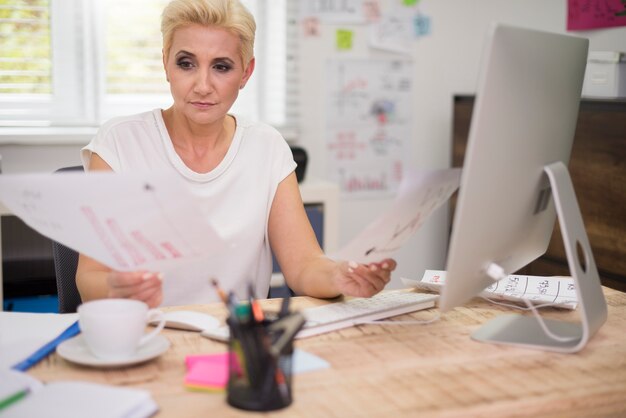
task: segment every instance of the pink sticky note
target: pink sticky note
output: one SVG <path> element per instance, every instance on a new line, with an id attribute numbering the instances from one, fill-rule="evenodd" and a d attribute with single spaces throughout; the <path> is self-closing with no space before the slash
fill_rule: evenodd
<path id="1" fill-rule="evenodd" d="M 185 385 L 196 388 L 200 387 L 215 388 L 224 388 L 228 382 L 229 364 L 229 353 L 217 353 L 219 354 L 199 355 L 187 356 L 185 360 L 188 372 L 185 377 Z"/>
<path id="2" fill-rule="evenodd" d="M 626 26 L 626 2 L 619 0 L 568 0 L 567 4 L 568 8 L 567 14 L 567 30 L 583 30 L 622 26 Z"/>

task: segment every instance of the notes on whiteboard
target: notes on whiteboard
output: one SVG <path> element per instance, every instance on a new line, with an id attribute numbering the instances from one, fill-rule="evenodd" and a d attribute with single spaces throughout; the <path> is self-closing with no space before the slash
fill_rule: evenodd
<path id="1" fill-rule="evenodd" d="M 407 172 L 401 184 L 396 198 L 390 209 L 382 214 L 336 254 L 335 258 L 365 263 L 370 262 L 376 262 L 393 256 L 393 253 L 403 245 L 420 227 L 435 210 L 445 203 L 459 186 L 461 169 L 446 169 L 420 172 Z"/>
<path id="2" fill-rule="evenodd" d="M 388 13 L 384 15 L 376 22 L 370 25 L 369 34 L 369 43 L 370 47 L 408 55 L 411 51 L 412 42 L 415 37 L 412 17 L 402 10 L 399 10 L 395 13 Z"/>
<path id="3" fill-rule="evenodd" d="M 494 283 L 482 292 L 481 296 L 495 300 L 513 301 L 518 302 L 525 298 L 536 304 L 552 304 L 557 307 L 575 310 L 578 302 L 573 278 L 569 277 L 552 277 L 517 275 L 510 275 L 504 279 Z M 426 270 L 421 280 L 401 279 L 405 285 L 439 292 L 445 283 L 446 271 Z"/>
<path id="4" fill-rule="evenodd" d="M 343 0 L 339 1 L 331 0 L 300 0 L 299 5 L 300 15 L 301 19 L 315 18 L 327 23 L 365 23 L 365 18 L 363 0 Z"/>
<path id="5" fill-rule="evenodd" d="M 372 198 L 389 197 L 394 195 L 401 180 L 407 153 L 407 143 L 412 137 L 411 132 L 413 116 L 411 104 L 412 100 L 411 88 L 413 73 L 411 60 L 342 59 L 329 61 L 327 66 L 328 84 L 327 129 L 328 173 L 329 179 L 339 184 L 342 195 L 352 198 Z"/>

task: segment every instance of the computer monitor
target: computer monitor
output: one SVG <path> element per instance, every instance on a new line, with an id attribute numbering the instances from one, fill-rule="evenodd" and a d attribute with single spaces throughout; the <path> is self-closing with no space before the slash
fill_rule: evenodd
<path id="1" fill-rule="evenodd" d="M 588 39 L 496 24 L 489 31 L 473 113 L 449 248 L 446 281 L 440 298 L 440 309 L 444 312 L 463 304 L 492 284 L 528 264 L 546 251 L 558 213 L 571 273 L 575 281 L 582 324 L 559 321 L 544 321 L 550 331 L 562 337 L 557 339 L 544 332 L 536 318 L 520 315 L 500 316 L 486 324 L 473 335 L 474 339 L 566 352 L 579 351 L 606 319 L 606 305 L 594 261 L 567 168 L 574 136 L 587 57 Z"/>

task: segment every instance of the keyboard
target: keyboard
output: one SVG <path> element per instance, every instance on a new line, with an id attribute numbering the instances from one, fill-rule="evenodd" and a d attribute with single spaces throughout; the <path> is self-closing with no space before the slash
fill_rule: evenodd
<path id="1" fill-rule="evenodd" d="M 365 322 L 374 321 L 433 307 L 439 296 L 437 295 L 407 291 L 388 291 L 376 295 L 370 298 L 357 298 L 316 307 L 306 308 L 301 311 L 306 320 L 304 327 L 297 333 L 296 338 L 304 338 L 349 327 Z M 216 328 L 204 330 L 200 335 L 221 341 L 227 341 L 229 336 L 227 325 Z"/>
<path id="2" fill-rule="evenodd" d="M 302 313 L 306 320 L 305 327 L 297 334 L 299 339 L 356 325 L 363 322 L 374 321 L 433 307 L 439 295 L 401 291 L 390 291 L 388 292 L 380 293 L 370 298 L 357 298 L 321 306 L 303 309 Z"/>

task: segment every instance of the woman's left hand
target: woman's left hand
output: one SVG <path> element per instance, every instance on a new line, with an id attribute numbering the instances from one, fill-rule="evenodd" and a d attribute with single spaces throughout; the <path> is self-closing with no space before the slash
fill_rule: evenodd
<path id="1" fill-rule="evenodd" d="M 359 264 L 353 261 L 347 262 L 343 261 L 338 263 L 338 270 L 334 277 L 334 281 L 337 288 L 341 293 L 347 296 L 362 297 L 370 297 L 380 292 L 391 279 L 391 272 L 395 269 L 397 264 L 395 260 L 391 259 L 385 259 L 379 262 L 366 264 Z"/>

